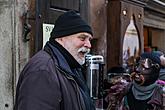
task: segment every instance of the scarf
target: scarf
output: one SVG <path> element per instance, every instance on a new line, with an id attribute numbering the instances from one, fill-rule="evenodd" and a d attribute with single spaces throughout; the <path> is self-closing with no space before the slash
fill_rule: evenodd
<path id="1" fill-rule="evenodd" d="M 133 81 L 132 90 L 133 94 L 136 99 L 139 100 L 144 100 L 148 99 L 153 95 L 154 91 L 154 90 L 157 86 L 156 82 L 148 86 L 141 86 L 134 82 Z"/>

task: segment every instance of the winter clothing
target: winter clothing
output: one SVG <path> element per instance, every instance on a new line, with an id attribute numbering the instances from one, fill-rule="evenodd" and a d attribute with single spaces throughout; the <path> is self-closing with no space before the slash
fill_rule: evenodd
<path id="1" fill-rule="evenodd" d="M 122 91 L 118 94 L 117 95 L 115 91 L 112 95 L 111 93 L 108 95 L 110 99 L 114 100 L 112 101 L 110 101 L 108 106 L 107 110 L 163 110 L 165 109 L 163 105 L 163 93 L 162 86 L 161 86 L 158 84 L 153 84 L 155 85 L 153 89 L 153 87 L 149 87 L 152 91 L 151 93 L 148 92 L 144 90 L 140 91 L 141 87 L 139 88 L 137 87 L 139 90 L 137 94 L 135 95 L 134 94 L 133 89 L 135 88 L 131 88 L 135 85 L 132 83 L 131 83 L 123 90 L 122 88 Z M 120 102 L 118 99 L 119 97 L 123 97 L 123 98 Z M 127 91 L 127 94 L 123 95 L 123 91 Z M 141 97 L 141 99 L 136 99 L 140 97 Z M 146 93 L 147 96 L 144 95 Z M 137 96 L 138 93 L 139 96 Z M 141 94 L 142 96 L 139 95 Z M 117 86 L 116 84 L 115 86 Z M 119 87 L 118 89 L 120 89 Z M 145 93 L 143 92 L 145 91 Z"/>
<path id="2" fill-rule="evenodd" d="M 137 64 L 134 71 L 131 75 L 132 81 L 126 88 L 124 84 L 120 85 L 121 86 L 120 88 L 116 88 L 116 91 L 119 91 L 112 94 L 112 95 L 116 97 L 113 99 L 117 99 L 117 97 L 124 97 L 121 102 L 113 101 L 118 103 L 113 104 L 115 105 L 114 109 L 117 110 L 164 110 L 163 105 L 163 90 L 161 86 L 155 82 L 158 80 L 160 68 L 160 60 L 158 56 L 153 53 L 143 53 L 141 56 L 140 60 Z M 116 85 L 111 87 L 110 90 L 113 90 L 114 86 L 119 87 L 117 83 Z M 123 96 L 123 91 L 127 91 L 127 94 L 124 94 Z M 111 102 L 110 104 L 112 105 Z M 113 109 L 108 109 L 111 110 Z M 151 59 L 151 63 L 150 61 Z M 122 88 L 123 87 L 125 88 Z M 111 96 L 111 93 L 110 94 Z"/>
<path id="3" fill-rule="evenodd" d="M 74 11 L 69 11 L 65 13 L 59 17 L 56 21 L 55 26 L 52 31 L 51 34 L 51 35 L 50 39 L 53 39 L 62 37 L 74 34 L 81 32 L 86 32 L 91 34 L 92 35 L 93 35 L 91 27 Z"/>
<path id="4" fill-rule="evenodd" d="M 137 100 L 147 100 L 148 99 L 153 95 L 155 87 L 156 87 L 156 82 L 148 86 L 141 86 L 137 84 L 134 82 L 133 83 L 132 88 L 132 92 L 134 96 Z"/>
<path id="5" fill-rule="evenodd" d="M 85 83 L 82 72 L 81 71 L 82 68 L 68 51 L 55 41 L 53 39 L 52 41 L 48 41 L 46 45 L 43 50 L 39 51 L 34 57 L 32 57 L 28 64 L 25 67 L 20 75 L 20 76 L 17 87 L 16 100 L 14 110 L 93 110 L 95 109 L 92 102 L 90 97 L 89 96 L 89 91 Z"/>
<path id="6" fill-rule="evenodd" d="M 152 95 L 148 98 L 143 100 L 144 97 L 145 98 L 147 97 L 144 95 L 143 97 L 141 96 L 142 98 L 142 99 L 137 99 L 132 90 L 130 90 L 124 98 L 122 104 L 121 102 L 121 106 L 120 110 L 164 110 L 163 105 L 163 93 L 162 88 L 161 86 L 157 84 L 154 88 L 153 92 L 151 92 Z M 141 93 L 142 94 L 144 94 L 143 91 L 141 91 Z"/>

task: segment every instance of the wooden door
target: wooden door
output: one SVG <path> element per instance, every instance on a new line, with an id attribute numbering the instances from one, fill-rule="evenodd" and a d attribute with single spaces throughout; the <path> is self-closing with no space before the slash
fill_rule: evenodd
<path id="1" fill-rule="evenodd" d="M 139 50 L 141 54 L 143 47 L 143 5 L 142 3 L 129 0 L 130 1 L 122 0 L 110 0 L 109 4 L 108 2 L 107 14 L 108 12 L 107 23 L 107 68 L 110 69 L 111 67 L 118 66 L 123 66 L 123 42 L 125 37 L 126 31 L 130 23 L 132 17 L 134 22 L 133 23 L 136 29 L 138 35 L 140 48 Z"/>

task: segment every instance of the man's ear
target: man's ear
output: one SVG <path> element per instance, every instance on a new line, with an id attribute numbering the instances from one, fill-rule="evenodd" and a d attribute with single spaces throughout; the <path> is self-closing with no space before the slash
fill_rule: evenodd
<path id="1" fill-rule="evenodd" d="M 62 38 L 57 38 L 54 40 L 58 41 L 62 41 Z"/>
<path id="2" fill-rule="evenodd" d="M 60 44 L 63 46 L 64 46 L 63 41 L 63 39 L 61 38 L 56 38 L 55 40 Z"/>

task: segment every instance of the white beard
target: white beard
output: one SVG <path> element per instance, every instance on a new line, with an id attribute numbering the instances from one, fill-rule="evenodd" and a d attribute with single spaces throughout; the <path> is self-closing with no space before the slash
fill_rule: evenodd
<path id="1" fill-rule="evenodd" d="M 79 58 L 75 60 L 81 65 L 83 65 L 85 62 L 85 58 L 80 58 L 82 59 Z"/>
<path id="2" fill-rule="evenodd" d="M 85 63 L 85 55 L 89 53 L 90 51 L 91 50 L 85 47 L 82 47 L 78 49 L 77 53 L 78 54 L 74 56 L 74 57 L 79 64 L 82 65 Z M 82 57 L 79 56 L 80 53 L 84 53 L 84 56 Z"/>
<path id="3" fill-rule="evenodd" d="M 90 49 L 86 48 L 87 47 L 82 47 L 78 49 L 76 48 L 74 48 L 74 46 L 68 42 L 67 42 L 63 45 L 64 47 L 75 59 L 80 65 L 83 65 L 85 62 L 85 56 L 88 52 L 89 54 Z"/>

